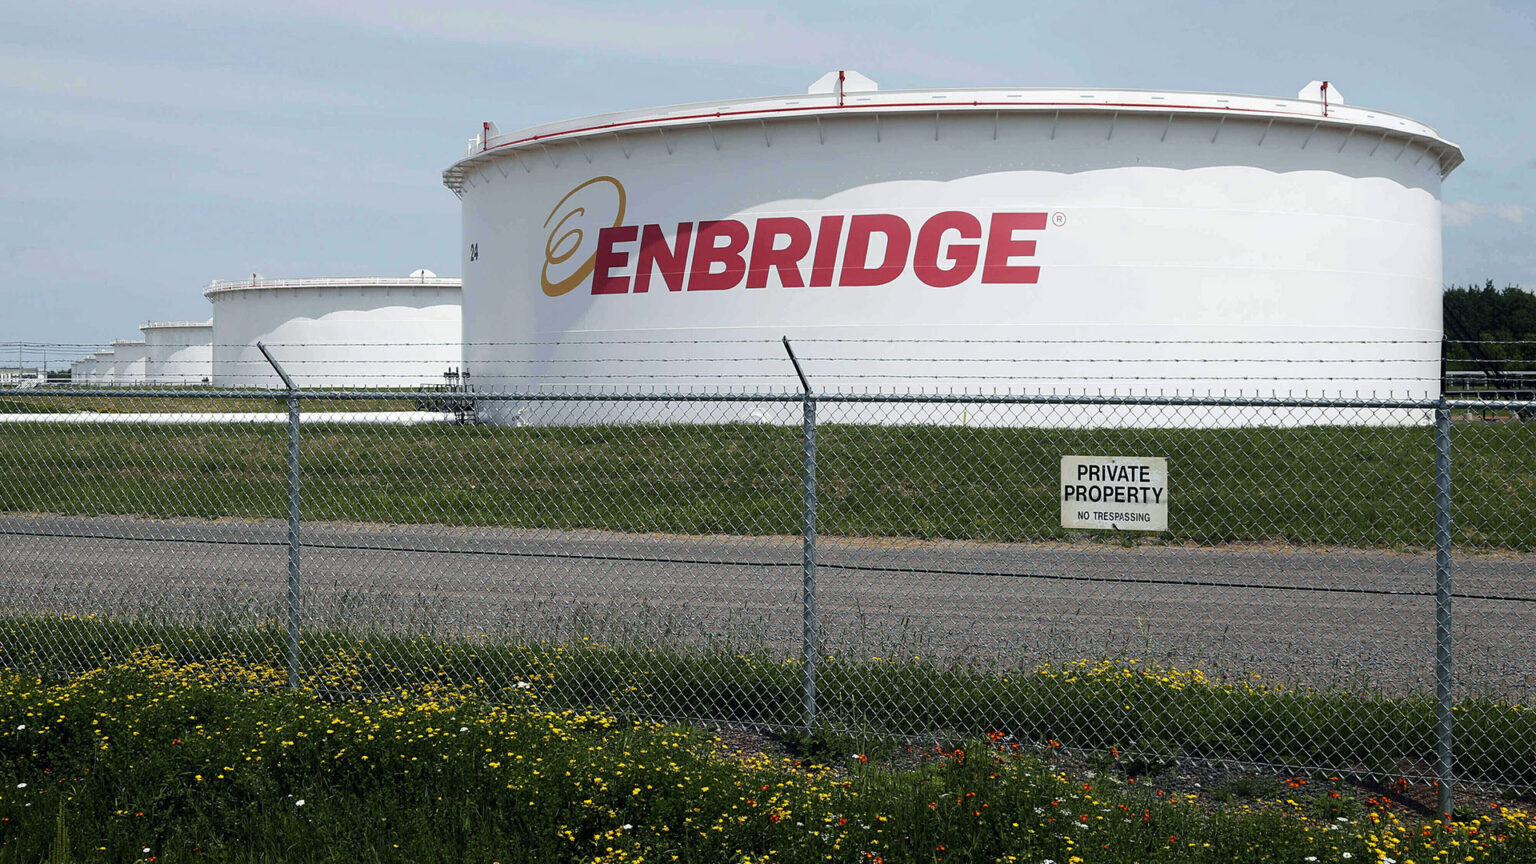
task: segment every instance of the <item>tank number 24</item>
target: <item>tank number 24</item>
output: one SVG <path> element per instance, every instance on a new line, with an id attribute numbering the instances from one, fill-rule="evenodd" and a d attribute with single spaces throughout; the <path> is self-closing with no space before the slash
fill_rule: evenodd
<path id="1" fill-rule="evenodd" d="M 478 260 L 478 243 L 471 243 L 469 247 L 469 261 L 473 262 Z"/>

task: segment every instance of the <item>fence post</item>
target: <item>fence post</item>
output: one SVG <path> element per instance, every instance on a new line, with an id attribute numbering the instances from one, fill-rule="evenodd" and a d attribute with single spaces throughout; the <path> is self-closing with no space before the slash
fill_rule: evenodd
<path id="1" fill-rule="evenodd" d="M 816 510 L 817 506 L 816 487 L 817 473 L 816 402 L 812 389 L 786 335 L 783 343 L 802 385 L 803 464 L 802 469 L 802 611 L 803 705 L 805 730 L 809 733 L 815 729 L 817 702 L 817 670 L 819 631 L 817 618 L 816 577 Z"/>
<path id="2" fill-rule="evenodd" d="M 262 342 L 257 342 L 258 348 L 280 377 L 286 388 L 288 443 L 287 461 L 288 539 L 287 628 L 288 641 L 287 658 L 289 688 L 297 689 L 300 685 L 300 672 L 302 665 L 301 628 L 302 592 L 302 573 L 300 563 L 301 534 L 300 509 L 300 425 L 301 419 L 299 395 L 291 379 Z"/>
<path id="3" fill-rule="evenodd" d="M 1436 719 L 1438 810 L 1446 818 L 1452 813 L 1454 794 L 1454 720 L 1453 713 L 1454 685 L 1452 639 L 1452 518 L 1451 477 L 1451 412 L 1443 394 L 1435 413 L 1436 421 L 1436 654 Z"/>

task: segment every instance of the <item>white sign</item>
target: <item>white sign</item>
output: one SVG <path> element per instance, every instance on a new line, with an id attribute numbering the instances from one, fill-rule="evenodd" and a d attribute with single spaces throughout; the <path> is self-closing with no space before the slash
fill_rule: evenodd
<path id="1" fill-rule="evenodd" d="M 1165 531 L 1168 526 L 1168 483 L 1167 460 L 1161 457 L 1083 456 L 1065 455 L 1061 457 L 1060 501 L 1063 528 L 1129 531 Z"/>

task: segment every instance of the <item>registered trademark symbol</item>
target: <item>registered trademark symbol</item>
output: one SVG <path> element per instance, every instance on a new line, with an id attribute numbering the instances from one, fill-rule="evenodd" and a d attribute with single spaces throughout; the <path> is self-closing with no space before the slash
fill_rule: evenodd
<path id="1" fill-rule="evenodd" d="M 1052 216 L 1052 224 L 1059 227 L 1065 224 L 1066 220 L 1064 213 L 1060 212 L 1055 212 Z"/>

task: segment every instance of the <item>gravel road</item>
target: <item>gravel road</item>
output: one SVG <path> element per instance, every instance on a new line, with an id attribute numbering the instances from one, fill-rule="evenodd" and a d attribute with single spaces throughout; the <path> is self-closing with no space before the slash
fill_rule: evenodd
<path id="1" fill-rule="evenodd" d="M 828 652 L 851 657 L 917 655 L 940 662 L 1021 665 L 1083 657 L 1122 656 L 1296 684 L 1378 686 L 1392 693 L 1421 689 L 1433 681 L 1433 554 L 1265 545 L 1130 548 L 1104 543 L 990 544 L 823 538 L 818 551 L 819 619 Z M 598 532 L 324 523 L 305 523 L 302 552 L 306 618 L 320 627 L 359 626 L 451 636 L 467 634 L 728 644 L 793 650 L 801 635 L 801 545 L 798 538 L 699 537 Z M 184 621 L 281 619 L 287 575 L 286 525 L 282 522 L 0 515 L 0 608 L 9 613 L 135 614 Z M 1536 687 L 1536 556 L 1459 554 L 1455 562 L 1457 671 L 1461 690 L 1528 698 Z"/>

